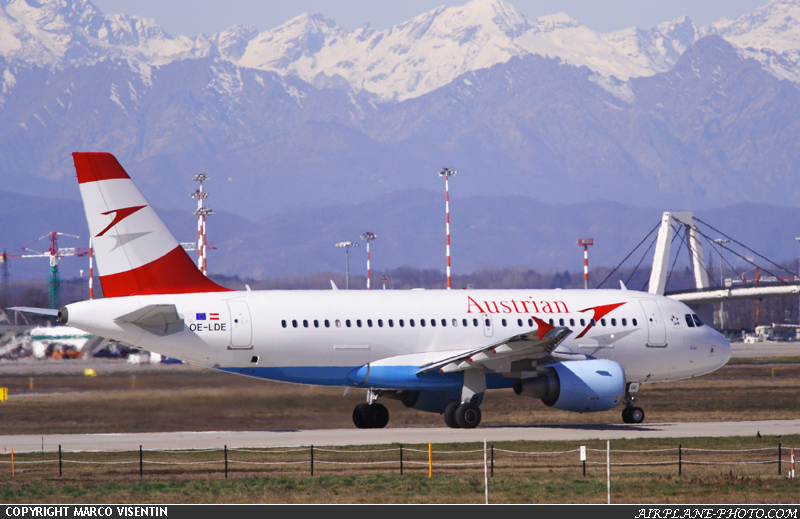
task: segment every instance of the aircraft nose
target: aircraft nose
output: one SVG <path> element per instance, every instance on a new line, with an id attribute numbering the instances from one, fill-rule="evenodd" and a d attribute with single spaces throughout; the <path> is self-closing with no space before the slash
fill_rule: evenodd
<path id="1" fill-rule="evenodd" d="M 713 349 L 713 356 L 718 359 L 720 367 L 726 364 L 731 357 L 732 353 L 732 348 L 729 342 L 725 338 L 724 336 L 717 332 L 714 332 L 714 336 L 712 340 L 711 346 Z"/>

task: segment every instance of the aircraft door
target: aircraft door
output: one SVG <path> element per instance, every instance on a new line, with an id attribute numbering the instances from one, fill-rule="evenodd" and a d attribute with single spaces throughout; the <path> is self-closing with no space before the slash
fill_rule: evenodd
<path id="1" fill-rule="evenodd" d="M 231 336 L 229 349 L 252 349 L 252 324 L 248 304 L 243 301 L 228 301 L 231 318 Z"/>
<path id="2" fill-rule="evenodd" d="M 493 337 L 493 325 L 492 316 L 489 314 L 482 314 L 482 320 L 484 328 L 484 333 L 485 337 Z"/>
<path id="3" fill-rule="evenodd" d="M 643 299 L 640 302 L 645 314 L 645 321 L 648 331 L 648 339 L 647 346 L 652 347 L 663 347 L 667 346 L 665 321 L 664 323 L 657 301 L 653 300 Z"/>

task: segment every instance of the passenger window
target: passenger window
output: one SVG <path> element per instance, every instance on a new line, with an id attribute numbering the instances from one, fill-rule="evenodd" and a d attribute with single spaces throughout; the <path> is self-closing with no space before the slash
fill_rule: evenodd
<path id="1" fill-rule="evenodd" d="M 596 322 L 594 318 L 593 317 L 590 321 L 590 323 L 592 326 L 596 326 Z"/>
<path id="2" fill-rule="evenodd" d="M 564 326 L 564 319 L 562 318 L 560 319 L 559 320 L 559 326 Z"/>
<path id="3" fill-rule="evenodd" d="M 294 328 L 297 328 L 298 327 L 298 323 L 297 320 L 292 320 L 292 324 Z"/>
<path id="4" fill-rule="evenodd" d="M 393 327 L 394 325 L 394 323 L 392 319 L 389 319 L 388 322 L 389 327 Z"/>
<path id="5" fill-rule="evenodd" d="M 626 318 L 622 318 L 621 321 L 622 327 L 627 326 L 627 322 Z"/>
<path id="6" fill-rule="evenodd" d="M 549 319 L 549 324 L 554 326 L 554 321 L 551 317 L 551 319 Z"/>
<path id="7" fill-rule="evenodd" d="M 340 328 L 341 326 L 341 321 L 337 319 L 336 321 L 335 319 L 335 324 L 337 328 Z"/>
<path id="8" fill-rule="evenodd" d="M 425 327 L 426 323 L 425 319 L 421 319 L 420 321 L 420 325 L 421 327 Z"/>
<path id="9" fill-rule="evenodd" d="M 584 319 L 580 319 L 580 324 L 581 326 L 585 326 L 585 321 Z"/>
<path id="10" fill-rule="evenodd" d="M 360 319 L 356 320 L 357 327 L 359 327 L 359 329 L 362 325 L 362 323 Z"/>
<path id="11" fill-rule="evenodd" d="M 703 324 L 704 324 L 696 314 L 692 314 L 692 316 L 695 322 L 698 327 L 703 326 Z"/>
<path id="12" fill-rule="evenodd" d="M 602 326 L 606 326 L 606 319 L 604 318 L 601 319 L 601 324 Z"/>
<path id="13" fill-rule="evenodd" d="M 458 325 L 458 320 L 456 319 L 452 319 L 452 325 L 455 327 L 459 326 Z"/>
<path id="14" fill-rule="evenodd" d="M 532 328 L 534 323 L 532 318 L 529 318 L 528 321 L 528 326 Z"/>
<path id="15" fill-rule="evenodd" d="M 633 326 L 637 326 L 637 321 L 634 317 L 634 319 L 632 319 L 632 324 Z"/>
<path id="16" fill-rule="evenodd" d="M 569 321 L 570 325 L 574 327 L 575 325 L 575 321 L 572 317 Z"/>
<path id="17" fill-rule="evenodd" d="M 436 322 L 435 319 L 431 319 L 430 322 L 431 322 L 431 326 L 434 327 L 436 326 Z"/>
<path id="18" fill-rule="evenodd" d="M 308 320 L 303 320 L 303 325 L 306 329 L 307 328 L 309 327 Z"/>
<path id="19" fill-rule="evenodd" d="M 348 318 L 345 322 L 347 328 L 351 327 L 351 322 Z"/>
<path id="20" fill-rule="evenodd" d="M 523 325 L 522 319 L 518 319 L 517 322 L 518 323 L 518 327 L 522 327 Z"/>
<path id="21" fill-rule="evenodd" d="M 490 327 L 491 326 L 491 322 L 489 318 L 485 319 L 485 325 L 486 327 Z"/>
<path id="22" fill-rule="evenodd" d="M 478 322 L 477 318 L 473 318 L 473 325 L 476 327 L 478 327 Z"/>
<path id="23" fill-rule="evenodd" d="M 287 327 L 287 323 L 286 320 L 282 320 L 281 323 L 283 328 L 286 328 Z"/>
<path id="24" fill-rule="evenodd" d="M 441 319 L 441 321 L 442 327 L 446 327 L 446 321 L 445 319 Z"/>
<path id="25" fill-rule="evenodd" d="M 398 322 L 400 327 L 404 327 L 404 320 L 402 319 L 401 318 Z M 413 320 L 411 320 L 410 325 L 411 326 L 413 326 Z"/>
<path id="26" fill-rule="evenodd" d="M 325 319 L 327 320 L 324 320 L 324 325 L 327 329 L 328 328 L 330 327 L 330 323 L 329 320 Z"/>
<path id="27" fill-rule="evenodd" d="M 505 327 L 507 326 L 507 321 L 504 317 L 501 321 L 502 326 Z"/>
<path id="28" fill-rule="evenodd" d="M 373 326 L 372 321 L 373 320 L 369 319 L 367 321 L 367 325 L 368 327 L 372 327 Z"/>
<path id="29" fill-rule="evenodd" d="M 686 314 L 685 317 L 686 322 L 688 327 L 695 327 L 695 325 L 691 315 L 690 314 Z"/>
<path id="30" fill-rule="evenodd" d="M 319 328 L 319 322 L 318 320 L 314 320 L 313 323 L 315 328 Z"/>
<path id="31" fill-rule="evenodd" d="M 378 319 L 377 323 L 378 325 L 378 327 L 383 327 L 383 323 L 382 319 Z"/>
<path id="32" fill-rule="evenodd" d="M 611 320 L 611 326 L 616 326 L 616 320 L 617 319 L 613 318 Z"/>
<path id="33" fill-rule="evenodd" d="M 465 328 L 466 327 L 468 326 L 468 322 L 467 319 L 462 319 L 462 324 Z"/>

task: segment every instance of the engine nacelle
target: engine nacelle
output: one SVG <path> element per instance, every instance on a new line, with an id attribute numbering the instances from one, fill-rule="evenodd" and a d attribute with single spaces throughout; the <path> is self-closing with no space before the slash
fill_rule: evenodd
<path id="1" fill-rule="evenodd" d="M 546 406 L 582 413 L 608 410 L 616 407 L 623 398 L 625 387 L 625 377 L 623 369 L 617 362 L 601 359 L 560 362 L 548 365 L 541 375 L 528 379 L 518 380 L 514 385 L 514 390 L 517 394 L 541 399 Z"/>

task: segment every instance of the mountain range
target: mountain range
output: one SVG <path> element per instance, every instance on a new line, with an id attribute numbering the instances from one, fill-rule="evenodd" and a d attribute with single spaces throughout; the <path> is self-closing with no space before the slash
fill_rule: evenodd
<path id="1" fill-rule="evenodd" d="M 462 6 L 436 9 L 381 32 L 367 26 L 348 32 L 320 14 L 305 14 L 266 32 L 244 24 L 210 36 L 170 36 L 153 20 L 130 15 L 101 13 L 89 0 L 0 0 L 0 177 L 10 205 L 23 196 L 77 200 L 71 151 L 108 151 L 115 154 L 154 205 L 175 209 L 189 208 L 193 174 L 208 172 L 208 204 L 239 226 L 219 230 L 231 238 L 250 228 L 250 244 L 278 235 L 263 226 L 295 221 L 286 215 L 325 211 L 321 223 L 337 219 L 329 209 L 375 208 L 358 221 L 365 230 L 379 224 L 400 233 L 406 223 L 428 213 L 416 204 L 384 211 L 381 204 L 415 190 L 443 189 L 437 173 L 445 165 L 461 172 L 451 182 L 451 196 L 470 200 L 500 227 L 509 223 L 501 214 L 513 207 L 519 219 L 531 207 L 598 208 L 612 204 L 637 210 L 707 210 L 724 207 L 800 206 L 798 127 L 800 119 L 800 0 L 773 0 L 742 17 L 697 27 L 686 17 L 649 27 L 598 34 L 561 13 L 530 20 L 504 0 L 474 0 Z M 500 240 L 493 262 L 563 262 L 574 251 L 510 260 L 519 250 Z M 318 227 L 289 233 L 298 250 L 314 250 Z M 315 268 L 292 259 L 276 272 L 306 271 Z M 254 250 L 240 272 L 256 273 L 261 252 Z M 620 251 L 627 242 L 612 232 L 609 245 Z M 582 231 L 565 226 L 569 244 Z M 490 197 L 498 203 L 482 206 L 479 197 Z M 506 230 L 494 229 L 493 236 L 507 236 Z M 19 223 L 4 218 L 3 227 Z"/>

